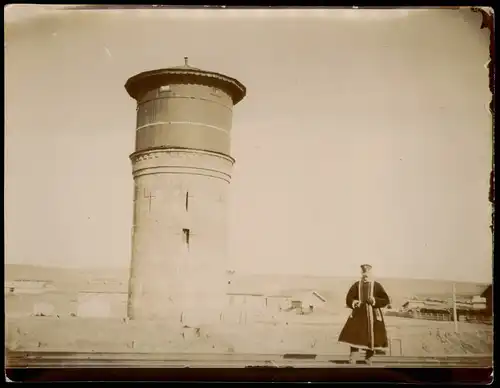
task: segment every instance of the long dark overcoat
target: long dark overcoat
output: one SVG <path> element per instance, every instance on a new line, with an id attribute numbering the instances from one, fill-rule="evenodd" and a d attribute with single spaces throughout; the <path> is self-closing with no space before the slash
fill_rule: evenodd
<path id="1" fill-rule="evenodd" d="M 381 309 L 387 306 L 390 302 L 389 297 L 381 284 L 375 281 L 364 282 L 358 281 L 352 285 L 346 297 L 346 305 L 351 309 L 351 313 L 339 336 L 339 341 L 350 345 L 357 348 L 375 350 L 384 349 L 388 347 L 388 339 L 383 315 Z M 361 301 L 360 307 L 353 308 L 354 301 Z M 372 306 L 368 302 L 371 296 L 374 298 L 375 302 Z"/>

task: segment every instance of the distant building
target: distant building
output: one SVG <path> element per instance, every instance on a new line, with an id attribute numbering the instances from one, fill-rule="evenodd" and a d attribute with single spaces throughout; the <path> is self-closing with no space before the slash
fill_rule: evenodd
<path id="1" fill-rule="evenodd" d="M 404 311 L 414 311 L 425 307 L 425 301 L 419 300 L 409 300 L 404 303 L 401 310 Z"/>
<path id="2" fill-rule="evenodd" d="M 116 317 L 126 317 L 127 299 L 127 293 L 111 292 L 100 292 L 84 291 L 78 293 L 77 300 L 77 311 L 76 316 L 81 317 L 107 318 Z"/>
<path id="3" fill-rule="evenodd" d="M 303 305 L 302 301 L 296 299 L 291 301 L 291 308 L 294 309 L 301 309 Z"/>
<path id="4" fill-rule="evenodd" d="M 402 305 L 401 313 L 408 317 L 423 319 L 440 320 L 450 320 L 451 315 L 450 311 L 450 307 L 447 303 L 443 302 L 420 300 L 411 299 Z"/>
<path id="5" fill-rule="evenodd" d="M 64 283 L 46 280 L 22 279 L 17 279 L 4 282 L 6 310 L 7 317 L 26 317 L 30 316 L 61 317 L 69 316 L 104 317 L 126 317 L 127 285 L 112 279 L 93 279 L 86 282 L 73 284 L 69 287 Z"/>
<path id="6" fill-rule="evenodd" d="M 270 314 L 277 313 L 281 311 L 285 310 L 289 307 L 291 298 L 291 296 L 287 295 L 266 295 L 265 300 L 266 309 Z"/>
<path id="7" fill-rule="evenodd" d="M 22 279 L 20 280 L 8 281 L 4 283 L 4 288 L 6 296 L 7 295 L 32 294 L 41 294 L 47 292 L 53 291 L 55 288 L 52 282 L 40 280 Z"/>
<path id="8" fill-rule="evenodd" d="M 473 310 L 487 310 L 487 299 L 484 297 L 478 296 L 474 296 L 471 301 Z"/>
<path id="9" fill-rule="evenodd" d="M 492 284 L 490 284 L 483 292 L 481 295 L 481 297 L 486 299 L 486 312 L 491 315 L 492 315 L 493 311 L 493 295 Z"/>
<path id="10" fill-rule="evenodd" d="M 412 299 L 404 303 L 400 311 L 397 315 L 410 318 L 437 320 L 453 321 L 454 317 L 453 312 L 453 300 L 441 300 L 427 298 L 429 299 L 423 300 Z M 457 301 L 456 306 L 457 319 L 461 321 L 474 322 L 479 322 L 488 323 L 489 321 L 485 313 L 486 305 L 484 297 L 477 296 L 469 300 Z"/>
<path id="11" fill-rule="evenodd" d="M 228 305 L 223 315 L 223 320 L 230 323 L 245 324 L 250 320 L 262 314 L 266 308 L 266 301 L 263 294 L 259 293 L 245 292 L 233 292 L 227 293 L 228 301 Z"/>
<path id="12" fill-rule="evenodd" d="M 316 291 L 306 291 L 294 296 L 291 300 L 290 310 L 296 310 L 299 314 L 312 313 L 315 308 L 322 306 L 326 303 L 327 299 Z"/>

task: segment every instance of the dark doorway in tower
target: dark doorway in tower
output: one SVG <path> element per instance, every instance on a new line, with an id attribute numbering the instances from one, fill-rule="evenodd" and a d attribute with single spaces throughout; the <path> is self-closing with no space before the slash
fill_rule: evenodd
<path id="1" fill-rule="evenodd" d="M 190 235 L 190 229 L 183 229 L 183 241 L 186 248 L 189 252 Z"/>

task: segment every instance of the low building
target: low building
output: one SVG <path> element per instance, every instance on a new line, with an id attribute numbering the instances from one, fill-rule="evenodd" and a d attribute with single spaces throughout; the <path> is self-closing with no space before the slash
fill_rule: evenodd
<path id="1" fill-rule="evenodd" d="M 22 280 L 12 280 L 5 282 L 5 294 L 6 312 L 8 317 L 25 317 L 29 316 L 50 317 L 74 317 L 78 316 L 91 317 L 126 317 L 127 285 L 120 282 L 110 281 L 104 279 L 90 280 L 85 283 L 67 284 L 63 281 L 58 282 L 46 280 L 20 279 Z"/>
<path id="2" fill-rule="evenodd" d="M 401 309 L 400 313 L 404 316 L 408 317 L 421 319 L 440 320 L 450 320 L 451 316 L 450 310 L 450 306 L 445 302 L 415 299 L 411 299 L 404 303 Z"/>
<path id="3" fill-rule="evenodd" d="M 4 283 L 4 288 L 6 296 L 9 295 L 32 294 L 41 294 L 55 290 L 55 287 L 51 281 L 38 280 L 22 279 L 20 280 L 8 281 Z"/>
<path id="4" fill-rule="evenodd" d="M 479 296 L 474 296 L 471 301 L 473 310 L 486 310 L 487 308 L 487 299 L 483 297 Z"/>
<path id="5" fill-rule="evenodd" d="M 244 324 L 263 314 L 266 308 L 264 295 L 260 293 L 231 292 L 227 293 L 228 299 L 228 305 L 225 312 L 223 314 L 224 321 L 229 323 Z"/>
<path id="6" fill-rule="evenodd" d="M 296 310 L 300 314 L 306 314 L 314 312 L 315 309 L 324 305 L 327 301 L 325 297 L 324 297 L 316 291 L 305 291 L 293 296 L 289 309 L 290 310 Z"/>
<path id="7" fill-rule="evenodd" d="M 493 313 L 493 295 L 492 284 L 490 284 L 482 293 L 480 296 L 486 300 L 486 313 L 490 315 L 490 317 Z"/>
<path id="8" fill-rule="evenodd" d="M 302 300 L 294 299 L 292 299 L 291 302 L 291 308 L 294 309 L 301 309 L 303 307 L 303 303 Z"/>
<path id="9" fill-rule="evenodd" d="M 76 315 L 79 317 L 105 318 L 118 317 L 126 317 L 127 313 L 127 300 L 128 294 L 124 292 L 101 292 L 85 291 L 78 293 L 77 302 L 78 305 Z"/>
<path id="10" fill-rule="evenodd" d="M 436 320 L 453 321 L 454 317 L 454 307 L 452 299 L 444 301 L 432 299 L 421 300 L 413 299 L 407 301 L 397 315 L 407 317 L 422 319 Z M 457 318 L 459 321 L 470 322 L 481 322 L 486 323 L 484 305 L 485 307 L 484 298 L 478 297 L 466 300 L 457 301 L 455 305 Z"/>
<path id="11" fill-rule="evenodd" d="M 265 295 L 265 305 L 267 310 L 270 315 L 275 314 L 287 309 L 290 305 L 291 297 L 290 295 L 276 295 Z"/>
<path id="12" fill-rule="evenodd" d="M 425 308 L 425 301 L 421 300 L 407 300 L 402 306 L 401 310 L 402 312 L 406 312 L 418 310 L 422 308 Z"/>
<path id="13" fill-rule="evenodd" d="M 88 281 L 86 285 L 82 286 L 77 293 L 77 310 L 76 315 L 79 317 L 107 318 L 114 317 L 119 317 L 123 318 L 127 316 L 128 287 L 126 283 L 115 279 L 99 278 L 95 278 Z"/>

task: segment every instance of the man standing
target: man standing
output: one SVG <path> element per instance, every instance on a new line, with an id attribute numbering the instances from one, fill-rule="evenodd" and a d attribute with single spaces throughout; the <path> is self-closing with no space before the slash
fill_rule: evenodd
<path id="1" fill-rule="evenodd" d="M 362 273 L 361 280 L 354 283 L 349 290 L 346 297 L 346 305 L 353 310 L 339 336 L 339 342 L 350 344 L 350 363 L 355 365 L 356 361 L 355 357 L 361 348 L 366 350 L 366 363 L 370 365 L 375 350 L 384 349 L 388 347 L 388 342 L 386 329 L 383 315 L 381 309 L 387 306 L 391 302 L 382 285 L 372 279 L 371 273 L 372 265 L 365 264 L 361 266 Z"/>

